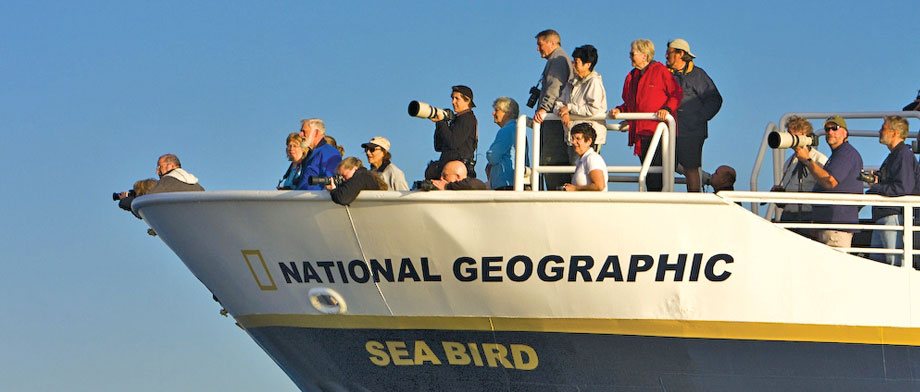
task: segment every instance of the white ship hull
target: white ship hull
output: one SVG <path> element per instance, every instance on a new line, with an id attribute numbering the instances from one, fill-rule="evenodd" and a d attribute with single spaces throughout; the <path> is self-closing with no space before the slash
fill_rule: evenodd
<path id="1" fill-rule="evenodd" d="M 152 195 L 136 200 L 134 207 L 248 332 L 303 390 L 633 390 L 920 390 L 920 271 L 889 266 L 840 252 L 787 231 L 716 195 L 624 192 L 574 195 L 550 192 L 365 192 L 349 209 L 332 203 L 324 192 L 212 192 Z"/>

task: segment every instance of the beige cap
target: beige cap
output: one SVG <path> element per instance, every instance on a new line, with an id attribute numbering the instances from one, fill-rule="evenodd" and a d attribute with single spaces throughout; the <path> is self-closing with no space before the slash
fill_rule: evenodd
<path id="1" fill-rule="evenodd" d="M 847 124 L 844 118 L 838 115 L 835 115 L 830 117 L 825 121 L 825 125 L 829 123 L 833 123 L 839 126 L 848 130 Z"/>
<path id="2" fill-rule="evenodd" d="M 681 50 L 685 52 L 691 57 L 695 58 L 696 56 L 690 51 L 690 47 L 688 42 L 681 38 L 676 38 L 668 43 L 669 48 L 677 49 Z"/>
<path id="3" fill-rule="evenodd" d="M 382 148 L 386 151 L 390 151 L 391 144 L 388 139 L 379 136 L 375 136 L 367 143 L 361 144 L 362 148 L 367 148 L 373 145 L 378 146 Z"/>

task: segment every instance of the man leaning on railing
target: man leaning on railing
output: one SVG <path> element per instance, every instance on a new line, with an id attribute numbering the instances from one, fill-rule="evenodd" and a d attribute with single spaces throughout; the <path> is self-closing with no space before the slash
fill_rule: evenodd
<path id="1" fill-rule="evenodd" d="M 879 132 L 879 142 L 887 147 L 890 152 L 873 177 L 874 179 L 867 193 L 893 197 L 913 194 L 916 184 L 918 165 L 910 145 L 905 143 L 909 130 L 907 120 L 899 116 L 887 116 L 884 120 Z M 901 207 L 885 206 L 872 206 L 872 220 L 879 225 L 895 225 L 900 226 L 904 224 L 904 216 Z M 870 245 L 874 248 L 903 249 L 903 237 L 901 232 L 896 230 L 873 230 Z M 902 256 L 898 254 L 873 254 L 871 259 L 900 267 Z"/>
<path id="2" fill-rule="evenodd" d="M 848 141 L 848 130 L 846 122 L 841 116 L 836 115 L 827 119 L 824 124 L 825 136 L 828 144 L 832 149 L 832 154 L 826 164 L 822 166 L 812 158 L 805 149 L 796 149 L 795 154 L 796 158 L 808 168 L 814 175 L 817 181 L 815 192 L 863 194 L 863 184 L 859 177 L 860 172 L 863 167 L 863 162 L 860 154 Z M 813 210 L 813 216 L 816 222 L 835 224 L 857 224 L 859 207 L 848 205 L 814 205 Z M 853 234 L 852 230 L 844 229 L 826 229 L 817 231 L 817 239 L 827 245 L 836 247 L 847 248 L 851 247 Z"/>

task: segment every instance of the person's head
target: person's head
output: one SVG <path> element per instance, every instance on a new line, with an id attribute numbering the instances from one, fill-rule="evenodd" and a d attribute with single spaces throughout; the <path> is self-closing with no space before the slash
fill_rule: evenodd
<path id="1" fill-rule="evenodd" d="M 631 43 L 631 47 L 630 56 L 633 67 L 637 69 L 644 69 L 654 58 L 655 48 L 652 41 L 645 39 L 637 39 Z"/>
<path id="2" fill-rule="evenodd" d="M 323 120 L 316 118 L 301 120 L 301 126 L 300 133 L 303 138 L 304 149 L 315 148 L 325 136 L 325 126 Z"/>
<path id="3" fill-rule="evenodd" d="M 496 99 L 493 103 L 493 119 L 496 124 L 503 127 L 508 121 L 512 121 L 519 116 L 519 107 L 516 101 L 512 98 L 503 96 Z"/>
<path id="4" fill-rule="evenodd" d="M 452 91 L 451 95 L 452 105 L 455 112 L 458 113 L 475 107 L 475 103 L 473 101 L 473 92 L 468 86 L 462 85 L 452 86 Z"/>
<path id="5" fill-rule="evenodd" d="M 345 180 L 351 179 L 357 169 L 363 167 L 363 164 L 361 160 L 355 157 L 346 157 L 341 161 L 337 167 L 337 174 L 342 176 Z"/>
<path id="6" fill-rule="evenodd" d="M 596 48 L 591 45 L 584 45 L 576 48 L 572 54 L 572 62 L 574 71 L 578 77 L 583 78 L 585 77 L 593 71 L 597 63 L 598 55 Z"/>
<path id="7" fill-rule="evenodd" d="M 826 140 L 829 146 L 833 149 L 835 149 L 844 143 L 848 137 L 848 131 L 846 122 L 839 114 L 834 116 L 830 117 L 825 121 L 824 128 Z"/>
<path id="8" fill-rule="evenodd" d="M 140 196 L 146 194 L 157 184 L 157 180 L 152 178 L 141 180 L 135 182 L 132 188 L 136 196 Z"/>
<path id="9" fill-rule="evenodd" d="M 300 162 L 303 158 L 305 156 L 305 152 L 302 145 L 303 143 L 303 138 L 300 133 L 292 132 L 287 136 L 286 141 L 286 154 L 289 161 L 296 162 Z"/>
<path id="10" fill-rule="evenodd" d="M 392 158 L 390 152 L 389 152 L 391 145 L 388 139 L 380 136 L 375 136 L 368 142 L 361 145 L 364 150 L 369 163 L 371 167 L 376 168 L 380 167 L 385 162 L 390 162 Z"/>
<path id="11" fill-rule="evenodd" d="M 576 153 L 580 156 L 584 155 L 589 150 L 596 139 L 596 132 L 590 123 L 580 123 L 571 128 L 572 145 Z"/>
<path id="12" fill-rule="evenodd" d="M 461 161 L 456 160 L 447 162 L 442 169 L 441 179 L 448 182 L 448 183 L 460 181 L 466 179 L 468 175 L 468 172 L 465 164 Z"/>
<path id="13" fill-rule="evenodd" d="M 692 61 L 695 57 L 690 51 L 689 43 L 686 40 L 679 38 L 669 41 L 666 53 L 666 61 L 668 66 L 673 69 L 681 69 L 688 62 Z"/>
<path id="14" fill-rule="evenodd" d="M 879 131 L 879 143 L 892 146 L 903 143 L 908 136 L 909 132 L 909 125 L 907 120 L 899 116 L 887 116 L 883 119 L 883 123 Z"/>
<path id="15" fill-rule="evenodd" d="M 181 164 L 178 157 L 173 154 L 164 154 L 158 158 L 156 174 L 161 178 L 168 173 L 174 169 L 181 168 Z"/>
<path id="16" fill-rule="evenodd" d="M 339 151 L 340 155 L 344 156 L 345 151 L 343 147 L 337 144 L 337 142 L 335 138 L 329 135 L 325 135 L 324 138 L 325 142 L 330 145 L 334 147 Z"/>
<path id="17" fill-rule="evenodd" d="M 797 116 L 792 116 L 787 120 L 786 127 L 788 132 L 793 135 L 800 136 L 807 136 L 814 137 L 814 132 L 813 127 L 810 121 L 803 117 Z"/>
<path id="18" fill-rule="evenodd" d="M 561 39 L 559 34 L 554 30 L 548 29 L 540 32 L 535 36 L 537 43 L 537 48 L 542 58 L 546 58 L 557 48 L 561 46 Z"/>
<path id="19" fill-rule="evenodd" d="M 722 190 L 734 189 L 732 188 L 736 180 L 736 172 L 731 166 L 723 165 L 717 168 L 710 178 L 710 182 L 715 192 Z"/>

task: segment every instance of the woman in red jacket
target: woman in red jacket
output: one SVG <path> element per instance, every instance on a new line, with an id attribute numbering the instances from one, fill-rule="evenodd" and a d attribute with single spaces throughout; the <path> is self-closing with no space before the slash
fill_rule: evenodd
<path id="1" fill-rule="evenodd" d="M 654 112 L 659 120 L 664 120 L 669 113 L 676 113 L 682 98 L 682 90 L 666 66 L 654 60 L 654 45 L 650 40 L 638 39 L 631 43 L 630 57 L 634 68 L 627 75 L 624 82 L 622 95 L 623 103 L 610 111 L 610 116 L 614 117 L 621 112 L 628 113 L 641 113 Z M 634 154 L 640 156 L 640 161 L 644 159 L 648 151 L 650 141 L 659 121 L 651 120 L 634 120 L 629 122 L 629 145 L 634 147 Z M 662 174 L 650 174 L 647 178 L 647 190 L 652 191 L 660 191 L 662 187 Z M 653 159 L 652 166 L 661 166 L 661 150 L 659 147 Z"/>

